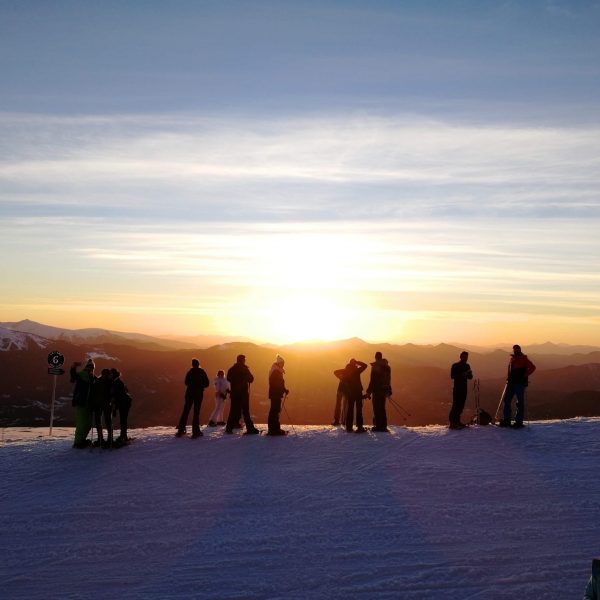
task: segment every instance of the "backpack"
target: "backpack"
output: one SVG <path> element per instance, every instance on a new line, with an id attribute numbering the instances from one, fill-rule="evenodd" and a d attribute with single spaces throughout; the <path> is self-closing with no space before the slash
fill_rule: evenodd
<path id="1" fill-rule="evenodd" d="M 492 417 L 489 413 L 482 409 L 479 409 L 478 413 L 473 417 L 473 423 L 484 426 L 490 425 L 493 421 Z"/>

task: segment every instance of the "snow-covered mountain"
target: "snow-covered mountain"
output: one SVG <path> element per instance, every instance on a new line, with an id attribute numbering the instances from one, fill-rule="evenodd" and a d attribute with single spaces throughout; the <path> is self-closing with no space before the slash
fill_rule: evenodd
<path id="1" fill-rule="evenodd" d="M 179 336 L 169 335 L 157 337 L 135 332 L 123 332 L 98 328 L 69 329 L 51 326 L 26 319 L 18 322 L 0 322 L 0 328 L 32 334 L 56 341 L 65 341 L 76 344 L 96 344 L 103 343 L 122 344 L 143 348 L 160 350 L 173 349 L 192 349 L 207 348 L 214 345 L 236 341 L 244 341 L 234 337 L 211 335 Z"/>
<path id="2" fill-rule="evenodd" d="M 50 343 L 50 340 L 36 334 L 20 332 L 0 327 L 0 352 L 5 352 L 17 350 L 21 351 L 26 350 L 32 345 L 36 345 L 39 348 L 47 348 Z"/>
<path id="3" fill-rule="evenodd" d="M 494 600 L 558 600 L 582 597 L 593 557 L 600 553 L 600 478 L 596 477 L 600 455 L 600 419 L 580 419 L 572 421 L 532 423 L 529 429 L 514 431 L 489 426 L 454 432 L 440 426 L 415 428 L 393 427 L 391 434 L 348 434 L 338 428 L 293 426 L 288 437 L 225 435 L 222 429 L 206 429 L 203 439 L 173 438 L 174 428 L 136 429 L 132 445 L 118 450 L 72 450 L 72 430 L 54 430 L 58 437 L 48 440 L 47 429 L 4 430 L 0 450 L 2 557 L 0 573 L 3 597 L 12 600 L 50 600 L 101 597 L 141 600 L 186 599 L 304 600 L 308 599 L 447 600 L 487 599 Z"/>

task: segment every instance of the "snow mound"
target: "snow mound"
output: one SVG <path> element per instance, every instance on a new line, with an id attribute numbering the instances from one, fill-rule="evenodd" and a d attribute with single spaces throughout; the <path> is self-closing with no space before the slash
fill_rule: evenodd
<path id="1" fill-rule="evenodd" d="M 482 426 L 454 432 L 438 426 L 419 428 L 393 427 L 391 433 L 350 434 L 330 427 L 296 426 L 287 437 L 225 435 L 222 429 L 205 429 L 202 439 L 174 438 L 174 428 L 135 429 L 131 446 L 117 450 L 72 450 L 72 429 L 56 428 L 53 440 L 44 429 L 3 429 L 0 451 L 2 559 L 0 566 L 3 596 L 13 599 L 104 597 L 143 599 L 183 598 L 254 599 L 358 598 L 371 599 L 548 599 L 581 598 L 589 575 L 591 558 L 599 553 L 600 479 L 597 475 L 600 458 L 600 419 L 577 419 L 561 422 L 532 423 L 531 428 L 517 431 Z"/>

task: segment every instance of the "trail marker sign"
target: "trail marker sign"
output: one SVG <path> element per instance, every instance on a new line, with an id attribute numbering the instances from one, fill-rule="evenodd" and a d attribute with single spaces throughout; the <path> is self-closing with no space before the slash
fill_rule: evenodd
<path id="1" fill-rule="evenodd" d="M 63 355 L 59 352 L 58 351 L 54 351 L 48 354 L 48 364 L 52 367 L 59 367 L 63 365 L 65 360 Z"/>

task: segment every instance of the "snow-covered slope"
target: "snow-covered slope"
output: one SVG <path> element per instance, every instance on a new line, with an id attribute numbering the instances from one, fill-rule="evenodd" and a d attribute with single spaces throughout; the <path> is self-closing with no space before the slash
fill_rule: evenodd
<path id="1" fill-rule="evenodd" d="M 180 598 L 253 599 L 357 598 L 422 599 L 569 599 L 582 597 L 592 558 L 600 552 L 600 419 L 582 419 L 563 422 L 533 423 L 528 431 L 478 427 L 452 432 L 442 427 L 394 428 L 392 433 L 358 435 L 327 427 L 298 427 L 286 438 L 224 436 L 222 430 L 206 430 L 202 439 L 174 438 L 172 429 L 136 430 L 133 445 L 119 450 L 72 450 L 70 430 L 59 430 L 57 439 L 47 439 L 47 430 L 5 430 L 0 449 L 2 558 L 0 568 L 2 596 L 11 599 L 108 597 L 150 599 Z"/>
<path id="2" fill-rule="evenodd" d="M 30 344 L 36 345 L 40 348 L 45 348 L 49 345 L 50 341 L 40 336 L 32 334 L 0 328 L 0 352 L 4 352 L 14 350 L 26 350 Z"/>

